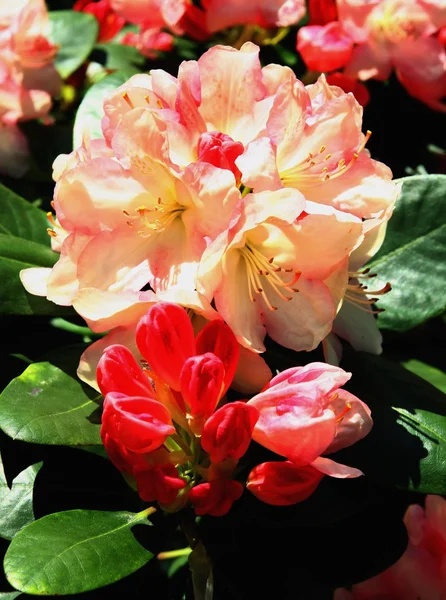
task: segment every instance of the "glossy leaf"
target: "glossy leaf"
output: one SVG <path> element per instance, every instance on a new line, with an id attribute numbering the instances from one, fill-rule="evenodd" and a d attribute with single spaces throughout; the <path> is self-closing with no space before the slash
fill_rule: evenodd
<path id="1" fill-rule="evenodd" d="M 66 79 L 87 59 L 95 44 L 98 33 L 98 23 L 94 16 L 86 13 L 66 10 L 64 11 L 53 11 L 49 12 L 50 27 L 50 37 L 51 41 L 59 46 L 59 50 L 54 61 L 55 66 L 62 78 Z"/>
<path id="2" fill-rule="evenodd" d="M 0 427 L 8 435 L 14 439 L 40 444 L 77 446 L 82 445 L 93 446 L 100 445 L 100 426 L 92 413 L 98 410 L 98 405 L 90 399 L 97 393 L 60 369 L 47 362 L 31 364 L 20 376 L 11 381 L 0 396 Z"/>
<path id="3" fill-rule="evenodd" d="M 96 48 L 106 53 L 106 61 L 105 65 L 107 69 L 116 70 L 125 70 L 128 72 L 132 71 L 135 73 L 139 73 L 145 61 L 144 56 L 135 47 L 117 43 L 101 43 L 96 45 Z"/>
<path id="4" fill-rule="evenodd" d="M 0 600 L 13 600 L 18 597 L 21 596 L 21 592 L 0 592 Z"/>
<path id="5" fill-rule="evenodd" d="M 2 217 L 0 225 L 0 234 L 9 235 L 26 239 L 46 246 L 50 246 L 50 239 L 47 233 L 47 229 L 48 225 L 46 213 L 25 200 L 4 186 L 0 184 L 0 212 Z"/>
<path id="6" fill-rule="evenodd" d="M 405 331 L 444 311 L 446 307 L 446 224 L 444 217 L 444 199 L 446 195 L 446 175 L 420 175 L 402 179 L 403 183 L 402 192 L 388 226 L 385 241 L 379 252 L 368 266 L 378 275 L 373 281 L 373 289 L 378 289 L 388 282 L 392 284 L 392 291 L 380 298 L 378 306 L 386 310 L 378 317 L 379 327 L 400 331 Z"/>
<path id="7" fill-rule="evenodd" d="M 81 103 L 77 112 L 74 125 L 73 138 L 73 147 L 76 148 L 81 145 L 84 131 L 89 133 L 91 139 L 102 138 L 101 122 L 104 115 L 103 108 L 103 101 L 111 92 L 124 83 L 134 74 L 134 72 L 124 70 L 112 74 L 105 77 L 89 89 Z"/>
<path id="8" fill-rule="evenodd" d="M 404 368 L 419 376 L 437 388 L 445 394 L 446 394 L 446 373 L 432 366 L 417 360 L 410 360 L 402 363 Z"/>
<path id="9" fill-rule="evenodd" d="M 9 488 L 4 471 L 2 460 L 0 455 L 0 536 L 6 539 L 12 539 L 16 534 L 20 530 L 34 520 L 33 505 L 33 491 L 35 478 L 41 467 L 42 463 L 32 465 L 20 473 L 12 482 L 11 488 Z"/>
<path id="10" fill-rule="evenodd" d="M 139 569 L 152 558 L 153 554 L 140 545 L 130 529 L 136 525 L 150 525 L 147 516 L 154 510 L 150 508 L 140 513 L 75 510 L 51 514 L 30 524 L 14 538 L 5 556 L 4 567 L 7 579 L 13 587 L 23 592 L 34 595 L 60 595 L 77 594 L 113 583 L 129 575 Z"/>
<path id="11" fill-rule="evenodd" d="M 446 480 L 444 476 L 446 468 L 446 395 L 436 388 L 399 365 L 381 357 L 347 351 L 341 366 L 354 374 L 346 387 L 370 406 L 375 425 L 369 435 L 354 446 L 339 453 L 339 461 L 354 465 L 362 470 L 366 476 L 381 483 L 427 494 L 446 494 Z"/>
<path id="12" fill-rule="evenodd" d="M 56 315 L 69 313 L 67 308 L 57 306 L 43 298 L 31 295 L 24 288 L 18 275 L 22 269 L 29 267 L 52 267 L 58 258 L 58 254 L 51 250 L 47 230 L 47 221 L 46 214 L 4 186 L 0 186 L 0 209 L 2 216 L 0 227 L 0 276 L 2 283 L 2 292 L 0 296 L 0 313 L 7 314 L 47 314 Z"/>
<path id="13" fill-rule="evenodd" d="M 67 308 L 58 306 L 42 297 L 34 296 L 25 290 L 18 276 L 21 270 L 30 267 L 52 267 L 59 256 L 45 245 L 10 235 L 0 233 L 0 276 L 2 283 L 2 292 L 0 296 L 0 313 L 7 314 L 19 314 L 23 315 L 36 314 L 65 315 L 70 312 Z"/>

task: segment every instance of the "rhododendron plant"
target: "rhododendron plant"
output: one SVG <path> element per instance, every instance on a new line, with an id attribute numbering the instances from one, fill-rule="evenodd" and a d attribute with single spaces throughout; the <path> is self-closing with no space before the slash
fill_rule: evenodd
<path id="1" fill-rule="evenodd" d="M 254 598 L 360 600 L 446 600 L 445 476 L 446 452 L 445 370 L 442 352 L 446 333 L 444 203 L 446 184 L 441 116 L 444 111 L 446 14 L 443 0 L 48 0 L 0 0 L 0 173 L 0 279 L 1 378 L 0 405 L 0 532 L 4 551 L 1 596 L 153 598 L 157 600 L 250 600 Z"/>

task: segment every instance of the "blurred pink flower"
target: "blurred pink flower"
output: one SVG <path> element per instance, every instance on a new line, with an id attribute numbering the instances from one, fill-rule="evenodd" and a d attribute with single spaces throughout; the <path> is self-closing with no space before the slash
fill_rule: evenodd
<path id="1" fill-rule="evenodd" d="M 43 0 L 22 0 L 18 2 L 5 3 L 0 10 L 0 122 L 1 131 L 0 171 L 15 177 L 21 176 L 26 168 L 27 144 L 22 133 L 15 127 L 16 122 L 47 117 L 51 108 L 51 97 L 59 94 L 61 81 L 53 65 L 53 61 L 58 49 L 47 39 L 48 25 L 48 17 L 46 7 Z"/>
<path id="2" fill-rule="evenodd" d="M 364 582 L 353 585 L 351 592 L 340 589 L 335 591 L 334 600 L 380 600 L 384 598 L 395 600 L 443 600 L 446 596 L 446 500 L 439 496 L 427 495 L 425 502 L 425 509 L 418 505 L 412 505 L 408 507 L 404 519 L 409 538 L 409 543 L 407 549 L 399 560 L 387 570 Z"/>
<path id="3" fill-rule="evenodd" d="M 371 78 L 385 80 L 390 76 L 391 70 L 395 69 L 397 76 L 410 94 L 437 110 L 445 111 L 446 107 L 441 101 L 446 94 L 446 53 L 441 42 L 435 35 L 438 30 L 446 24 L 446 11 L 441 9 L 441 3 L 422 0 L 376 0 L 369 2 L 354 0 L 338 0 L 339 18 L 345 31 L 349 34 L 356 45 L 351 59 L 345 67 L 345 74 L 364 80 Z"/>

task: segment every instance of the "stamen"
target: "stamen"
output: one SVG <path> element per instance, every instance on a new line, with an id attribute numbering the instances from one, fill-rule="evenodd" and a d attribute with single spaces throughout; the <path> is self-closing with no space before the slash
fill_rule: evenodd
<path id="1" fill-rule="evenodd" d="M 122 95 L 122 97 L 126 103 L 127 103 L 129 107 L 133 109 L 134 107 L 134 105 L 129 96 L 127 92 L 124 92 Z"/>
<path id="2" fill-rule="evenodd" d="M 55 238 L 57 237 L 57 233 L 51 228 L 47 228 L 47 232 L 51 237 Z"/>
<path id="3" fill-rule="evenodd" d="M 340 422 L 345 416 L 352 408 L 352 405 L 349 403 L 347 403 L 342 411 L 337 415 L 336 416 L 336 422 Z"/>

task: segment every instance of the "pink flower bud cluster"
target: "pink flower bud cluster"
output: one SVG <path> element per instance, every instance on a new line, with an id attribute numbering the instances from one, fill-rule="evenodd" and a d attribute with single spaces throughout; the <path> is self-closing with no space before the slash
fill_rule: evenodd
<path id="1" fill-rule="evenodd" d="M 48 40 L 48 16 L 44 0 L 20 0 L 16 2 L 3 2 L 0 13 L 0 172 L 19 178 L 27 169 L 28 148 L 26 139 L 17 126 L 18 122 L 39 118 L 46 118 L 51 108 L 51 97 L 59 94 L 61 80 L 53 65 L 53 61 L 58 49 Z"/>
<path id="2" fill-rule="evenodd" d="M 168 510 L 178 510 L 188 501 L 193 504 L 198 515 L 222 516 L 243 493 L 243 485 L 234 476 L 237 465 L 253 439 L 288 460 L 260 464 L 248 475 L 247 488 L 262 501 L 277 505 L 287 505 L 302 501 L 313 493 L 325 473 L 335 477 L 357 477 L 361 472 L 320 456 L 351 444 L 368 433 L 372 424 L 368 408 L 359 400 L 338 387 L 350 377 L 340 369 L 318 363 L 288 370 L 273 378 L 263 391 L 250 400 L 225 403 L 224 397 L 235 374 L 239 357 L 239 344 L 229 328 L 221 319 L 207 324 L 196 337 L 186 311 L 177 305 L 163 302 L 153 305 L 138 322 L 135 341 L 143 358 L 141 367 L 129 349 L 121 345 L 108 346 L 97 366 L 97 381 L 104 398 L 101 434 L 105 448 L 116 467 L 134 477 L 140 497 L 147 502 L 157 502 Z"/>
<path id="3" fill-rule="evenodd" d="M 340 80 L 338 84 L 348 92 L 349 81 L 374 79 L 387 80 L 393 70 L 409 93 L 436 110 L 446 111 L 446 106 L 442 100 L 446 94 L 446 56 L 442 31 L 446 25 L 446 11 L 441 0 L 339 0 L 311 0 L 309 4 L 310 24 L 300 29 L 297 38 L 297 48 L 310 70 L 322 72 L 331 72 L 342 68 L 345 87 Z M 362 103 L 367 101 L 363 86 L 357 81 L 358 100 L 362 97 Z"/>

